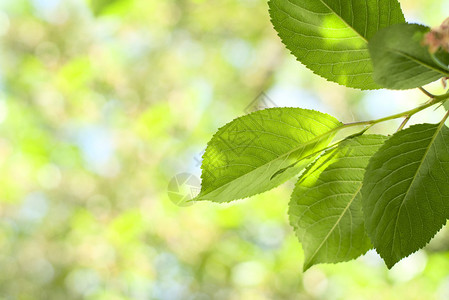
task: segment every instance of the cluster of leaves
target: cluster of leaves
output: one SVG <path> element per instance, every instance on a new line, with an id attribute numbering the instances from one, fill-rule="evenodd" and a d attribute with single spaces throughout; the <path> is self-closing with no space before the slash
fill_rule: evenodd
<path id="1" fill-rule="evenodd" d="M 292 193 L 289 211 L 290 221 L 305 251 L 304 270 L 317 263 L 335 263 L 354 259 L 374 247 L 390 268 L 400 260 L 425 246 L 449 218 L 449 130 L 445 124 L 448 114 L 438 124 L 421 124 L 402 129 L 413 114 L 449 98 L 449 93 L 434 97 L 420 86 L 448 76 L 449 53 L 442 47 L 430 50 L 425 43 L 433 32 L 429 27 L 406 23 L 399 3 L 395 0 L 362 1 L 354 0 L 270 0 L 269 5 L 272 22 L 282 41 L 297 59 L 318 75 L 342 85 L 363 90 L 384 88 L 393 89 L 421 88 L 431 99 L 427 103 L 412 110 L 377 120 L 344 124 L 327 114 L 300 108 L 276 108 L 261 110 L 236 119 L 219 129 L 208 144 L 202 164 L 202 189 L 194 201 L 205 200 L 227 202 L 248 197 L 270 190 L 296 175 L 301 174 Z M 379 122 L 404 117 L 404 121 L 399 131 L 390 137 L 364 133 L 371 126 Z M 331 144 L 338 130 L 354 126 L 364 126 L 363 131 Z"/>

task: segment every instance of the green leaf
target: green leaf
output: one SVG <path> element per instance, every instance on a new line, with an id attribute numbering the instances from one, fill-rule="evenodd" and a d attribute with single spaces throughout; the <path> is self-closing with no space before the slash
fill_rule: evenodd
<path id="1" fill-rule="evenodd" d="M 344 0 L 269 0 L 271 20 L 275 28 L 283 42 L 296 58 L 315 73 L 329 80 L 349 87 L 363 89 L 374 89 L 381 88 L 373 81 L 372 74 L 373 70 L 368 48 L 368 41 L 379 29 L 395 24 L 405 22 L 398 0 L 380 0 L 374 1 Z"/>
<path id="2" fill-rule="evenodd" d="M 203 156 L 202 171 L 202 186 L 200 194 L 194 200 L 209 200 L 217 202 L 226 202 L 251 196 L 274 188 L 297 174 L 315 158 L 330 142 L 341 125 L 341 123 L 331 116 L 316 111 L 297 108 L 271 108 L 252 113 L 234 120 L 218 130 L 209 143 Z M 272 178 L 277 171 L 301 159 L 303 160 L 279 175 Z"/>
<path id="3" fill-rule="evenodd" d="M 389 268 L 403 258 L 425 246 L 441 227 L 445 224 L 449 214 L 449 130 L 444 124 L 420 124 L 401 131 L 393 135 L 379 150 L 371 159 L 365 174 L 362 190 L 362 202 L 367 232 L 374 246 Z"/>
<path id="4" fill-rule="evenodd" d="M 303 247 L 305 254 L 304 271 L 316 263 L 334 263 L 351 260 L 363 254 L 372 247 L 368 237 L 365 233 L 360 191 L 365 170 L 371 156 L 376 152 L 387 138 L 380 135 L 364 135 L 344 141 L 336 148 L 328 151 L 306 170 L 298 181 L 292 195 L 289 209 L 290 221 Z"/>
<path id="5" fill-rule="evenodd" d="M 428 32 L 430 28 L 425 26 L 414 24 L 397 24 L 379 31 L 369 42 L 369 48 L 374 67 L 374 80 L 379 84 L 386 88 L 393 89 L 409 89 L 419 87 L 434 81 L 444 76 L 449 76 L 448 70 L 441 67 L 433 60 L 427 48 L 421 44 L 424 34 Z M 439 53 L 439 59 L 449 64 L 449 54 Z"/>

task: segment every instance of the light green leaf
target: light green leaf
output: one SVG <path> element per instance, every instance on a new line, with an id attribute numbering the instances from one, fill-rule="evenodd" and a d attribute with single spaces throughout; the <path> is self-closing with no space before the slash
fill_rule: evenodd
<path id="1" fill-rule="evenodd" d="M 271 20 L 275 28 L 283 42 L 296 58 L 315 73 L 331 81 L 350 87 L 362 89 L 374 89 L 381 88 L 373 81 L 372 74 L 373 70 L 368 48 L 368 41 L 379 29 L 395 24 L 405 22 L 398 0 L 370 0 L 366 1 L 354 0 L 269 0 Z"/>
<path id="2" fill-rule="evenodd" d="M 449 215 L 449 130 L 444 124 L 420 124 L 401 131 L 393 135 L 379 150 L 371 159 L 365 175 L 362 190 L 362 202 L 365 219 L 366 230 L 374 246 L 389 268 L 403 258 L 425 246 L 429 241 L 445 223 Z"/>
<path id="3" fill-rule="evenodd" d="M 334 263 L 351 260 L 363 254 L 372 247 L 368 237 L 365 233 L 360 191 L 365 170 L 371 156 L 376 152 L 387 138 L 380 135 L 364 135 L 344 141 L 336 148 L 328 151 L 324 154 L 306 170 L 298 181 L 291 197 L 289 212 L 290 221 L 303 247 L 305 255 L 304 271 L 316 263 Z"/>
<path id="4" fill-rule="evenodd" d="M 369 42 L 369 48 L 374 67 L 374 80 L 384 87 L 391 89 L 407 89 L 419 87 L 434 81 L 444 76 L 449 76 L 449 72 L 437 64 L 431 57 L 427 48 L 421 44 L 424 36 L 431 28 L 416 24 L 397 24 L 379 31 Z M 449 54 L 440 53 L 439 58 L 449 64 Z"/>
<path id="5" fill-rule="evenodd" d="M 200 194 L 194 200 L 209 200 L 217 202 L 225 202 L 248 197 L 274 188 L 297 174 L 312 161 L 327 146 L 334 136 L 341 123 L 331 116 L 316 111 L 297 108 L 271 108 L 252 113 L 234 120 L 218 130 L 209 143 L 203 156 L 202 171 L 202 186 Z M 301 159 L 304 159 L 278 176 L 272 177 L 278 171 Z"/>

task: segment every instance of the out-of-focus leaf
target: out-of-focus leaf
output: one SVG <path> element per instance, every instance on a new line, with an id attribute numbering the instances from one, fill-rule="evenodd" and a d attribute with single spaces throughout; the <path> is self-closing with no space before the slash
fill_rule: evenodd
<path id="1" fill-rule="evenodd" d="M 409 89 L 419 87 L 439 79 L 444 76 L 449 76 L 449 71 L 438 65 L 432 58 L 427 48 L 421 44 L 424 36 L 431 28 L 416 24 L 397 24 L 379 31 L 369 42 L 369 48 L 374 67 L 374 80 L 384 87 L 391 89 Z M 446 64 L 449 64 L 449 53 L 439 53 L 439 59 L 443 60 Z"/>
<path id="2" fill-rule="evenodd" d="M 90 5 L 91 9 L 95 16 L 99 17 L 98 16 L 106 14 L 119 14 L 124 11 L 132 4 L 133 0 L 90 0 Z"/>

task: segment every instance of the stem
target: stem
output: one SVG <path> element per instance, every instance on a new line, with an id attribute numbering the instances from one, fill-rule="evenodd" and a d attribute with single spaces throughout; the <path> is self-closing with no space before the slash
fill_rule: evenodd
<path id="1" fill-rule="evenodd" d="M 426 90 L 422 87 L 417 88 L 420 90 L 426 95 L 431 98 L 435 98 L 435 95 L 432 94 Z"/>
<path id="2" fill-rule="evenodd" d="M 279 170 L 273 174 L 270 178 L 270 180 L 283 173 L 288 169 L 293 167 L 300 161 L 306 158 L 311 157 L 323 151 L 329 150 L 335 147 L 345 140 L 361 135 L 374 125 L 382 122 L 399 118 L 404 117 L 406 118 L 401 125 L 398 130 L 398 131 L 402 129 L 411 117 L 415 114 L 421 111 L 438 103 L 443 102 L 449 98 L 449 93 L 432 97 L 431 101 L 424 104 L 413 109 L 386 117 L 374 120 L 357 122 L 346 123 L 329 131 L 321 136 L 322 137 L 330 135 L 343 129 L 358 126 L 366 125 L 366 127 L 360 131 L 354 134 L 350 135 L 343 139 L 323 149 L 321 149 L 298 160 L 294 162 L 288 166 Z M 442 121 L 444 123 L 449 116 L 449 110 L 448 112 Z M 293 152 L 293 149 L 289 154 Z"/>
<path id="3" fill-rule="evenodd" d="M 347 140 L 364 134 L 372 125 L 370 125 L 365 127 L 365 128 L 358 132 L 348 136 L 330 145 L 323 149 L 321 149 L 310 154 L 298 160 L 286 167 L 279 170 L 270 177 L 270 180 L 274 179 L 277 176 L 281 174 L 287 170 L 293 167 L 299 162 L 305 159 L 310 158 L 324 151 L 328 151 L 337 147 L 338 145 Z"/>
<path id="4" fill-rule="evenodd" d="M 407 123 L 410 119 L 412 117 L 410 116 L 406 116 L 405 118 L 397 130 L 397 132 L 403 129 L 403 128 Z"/>
<path id="5" fill-rule="evenodd" d="M 448 111 L 443 118 L 440 123 L 442 125 L 445 123 L 449 116 L 449 111 Z"/>
<path id="6" fill-rule="evenodd" d="M 366 125 L 372 125 L 386 121 L 392 120 L 403 117 L 410 117 L 419 112 L 438 103 L 445 101 L 445 100 L 449 99 L 449 94 L 442 94 L 444 95 L 433 96 L 433 97 L 432 101 L 426 103 L 413 109 L 379 119 L 366 121 L 347 123 L 338 128 L 344 129 L 342 128 L 348 128 L 353 126 Z"/>

